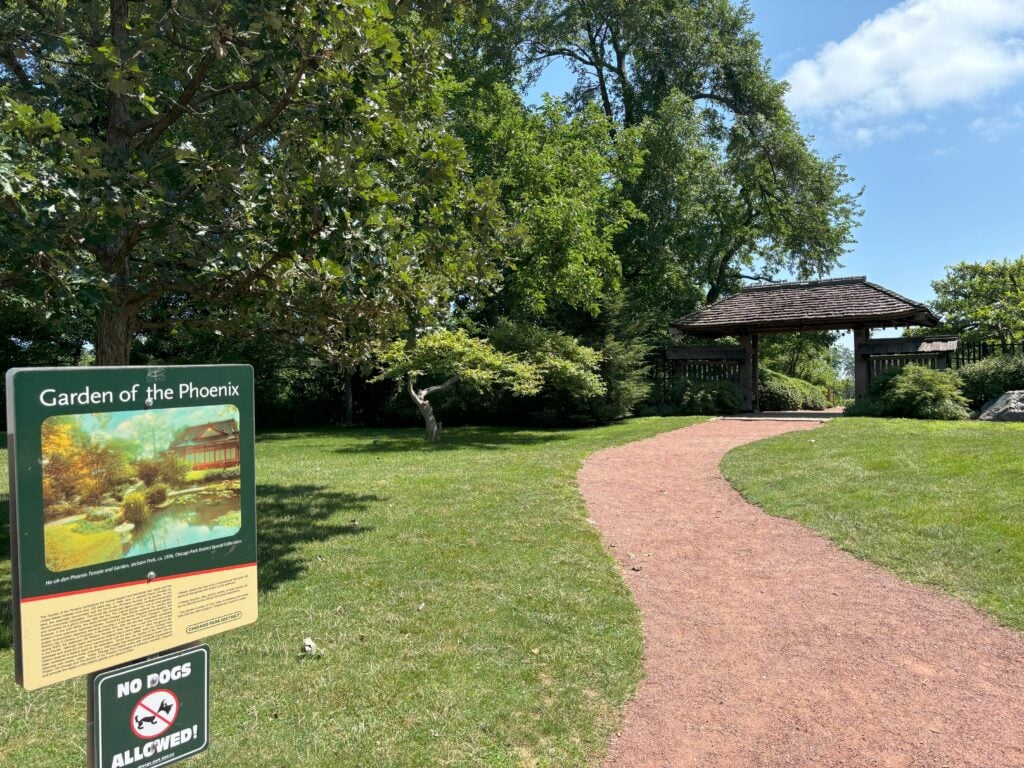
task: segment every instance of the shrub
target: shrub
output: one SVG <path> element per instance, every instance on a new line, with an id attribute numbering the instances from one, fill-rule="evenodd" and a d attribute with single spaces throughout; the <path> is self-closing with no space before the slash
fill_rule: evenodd
<path id="1" fill-rule="evenodd" d="M 228 467 L 216 469 L 198 470 L 191 470 L 186 473 L 184 478 L 185 484 L 191 485 L 219 481 L 235 479 L 240 478 L 240 466 L 237 465 Z"/>
<path id="2" fill-rule="evenodd" d="M 738 413 L 742 406 L 742 396 L 739 388 L 735 383 L 727 381 L 690 382 L 685 380 L 678 388 L 678 393 L 675 399 L 679 406 L 676 412 L 682 415 L 725 415 Z"/>
<path id="3" fill-rule="evenodd" d="M 179 487 L 184 484 L 189 467 L 188 463 L 176 456 L 166 453 L 154 459 L 142 459 L 136 462 L 136 473 L 146 486 L 151 486 L 158 480 L 172 487 Z"/>
<path id="4" fill-rule="evenodd" d="M 987 402 L 1008 391 L 1024 389 L 1024 355 L 1004 355 L 987 358 L 964 366 L 958 372 L 963 382 L 963 392 L 973 408 L 979 409 Z"/>
<path id="5" fill-rule="evenodd" d="M 149 518 L 150 514 L 150 510 L 148 506 L 145 493 L 141 491 L 131 491 L 126 493 L 122 502 L 122 511 L 124 520 L 137 526 L 139 526 Z"/>
<path id="6" fill-rule="evenodd" d="M 866 399 L 845 411 L 849 415 L 896 417 L 947 420 L 960 420 L 968 418 L 967 401 L 960 391 L 961 381 L 953 371 L 941 371 L 918 365 L 910 364 L 901 369 L 889 371 L 881 375 L 872 383 Z"/>
<path id="7" fill-rule="evenodd" d="M 136 472 L 138 477 L 147 487 L 152 485 L 159 478 L 160 472 L 160 464 L 158 459 L 141 459 L 136 462 Z"/>
<path id="8" fill-rule="evenodd" d="M 107 507 L 97 507 L 89 509 L 86 513 L 86 520 L 93 522 L 104 522 L 109 523 L 115 519 L 117 510 Z"/>
<path id="9" fill-rule="evenodd" d="M 146 499 L 146 495 L 144 491 L 139 490 L 126 493 L 121 505 L 121 511 L 123 520 L 136 525 L 140 525 L 148 519 L 150 515 L 150 511 Z"/>
<path id="10" fill-rule="evenodd" d="M 165 502 L 168 496 L 168 486 L 163 483 L 156 483 L 145 490 L 145 497 L 148 507 L 153 508 Z"/>
<path id="11" fill-rule="evenodd" d="M 189 463 L 178 457 L 170 454 L 165 454 L 160 457 L 160 480 L 172 487 L 181 487 L 185 482 L 185 477 L 190 468 Z"/>
<path id="12" fill-rule="evenodd" d="M 82 511 L 76 505 L 70 502 L 59 501 L 61 502 L 45 503 L 43 508 L 44 520 L 48 522 L 54 520 L 72 516 L 80 513 Z"/>
<path id="13" fill-rule="evenodd" d="M 762 368 L 759 372 L 758 383 L 758 403 L 761 410 L 773 411 L 800 410 L 824 410 L 828 405 L 825 391 L 820 387 L 811 383 Z"/>

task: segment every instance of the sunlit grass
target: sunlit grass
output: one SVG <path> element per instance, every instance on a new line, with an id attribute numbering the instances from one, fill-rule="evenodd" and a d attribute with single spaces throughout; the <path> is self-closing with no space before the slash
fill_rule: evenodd
<path id="1" fill-rule="evenodd" d="M 912 581 L 933 586 L 976 605 L 1009 626 L 1024 631 L 1024 425 L 971 422 L 932 422 L 873 419 L 839 419 L 818 430 L 792 433 L 735 449 L 722 460 L 723 471 L 744 496 L 770 513 L 798 521 L 824 534 L 845 550 L 883 566 Z"/>
<path id="2" fill-rule="evenodd" d="M 641 672 L 641 629 L 636 607 L 586 515 L 574 479 L 581 462 L 592 451 L 691 424 L 696 419 L 643 419 L 586 431 L 450 430 L 440 446 L 426 447 L 417 431 L 339 430 L 264 434 L 257 443 L 261 594 L 259 623 L 212 639 L 211 750 L 195 762 L 211 766 L 585 766 L 599 757 Z M 0 677 L 0 766 L 84 766 L 86 690 L 82 679 L 26 694 L 7 675 Z M 0 669 L 12 670 L 10 617 L 0 612 Z M 0 551 L 0 602 L 9 600 L 10 567 L 6 549 Z M 306 635 L 314 639 L 323 655 L 304 658 L 299 646 Z"/>

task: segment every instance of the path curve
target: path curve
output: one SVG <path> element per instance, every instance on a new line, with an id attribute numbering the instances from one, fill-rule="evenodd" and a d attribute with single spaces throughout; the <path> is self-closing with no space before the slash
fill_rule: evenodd
<path id="1" fill-rule="evenodd" d="M 579 473 L 579 484 L 593 518 L 618 561 L 644 616 L 646 677 L 627 709 L 624 727 L 612 744 L 606 768 L 647 768 L 788 766 L 1006 768 L 1024 765 L 1024 636 L 1005 629 L 966 604 L 905 582 L 871 564 L 857 560 L 794 521 L 771 517 L 743 500 L 717 471 L 720 458 L 732 447 L 790 431 L 814 429 L 815 423 L 716 420 L 591 455 Z"/>

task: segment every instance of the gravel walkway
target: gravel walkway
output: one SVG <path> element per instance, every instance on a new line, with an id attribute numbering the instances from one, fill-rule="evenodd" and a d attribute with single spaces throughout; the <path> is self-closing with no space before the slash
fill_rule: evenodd
<path id="1" fill-rule="evenodd" d="M 790 431 L 815 429 L 815 423 L 716 420 L 592 455 L 579 473 L 579 484 L 593 518 L 620 565 L 644 615 L 646 677 L 627 709 L 625 725 L 611 746 L 606 768 L 791 766 L 1005 768 L 1024 765 L 1024 635 L 1005 630 L 966 604 L 905 582 L 868 563 L 857 560 L 795 522 L 769 516 L 734 492 L 718 471 L 719 459 L 732 447 Z"/>

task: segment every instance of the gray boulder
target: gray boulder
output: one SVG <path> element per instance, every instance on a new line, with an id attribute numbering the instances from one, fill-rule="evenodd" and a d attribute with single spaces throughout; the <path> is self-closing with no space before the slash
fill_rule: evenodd
<path id="1" fill-rule="evenodd" d="M 979 420 L 1007 422 L 1024 422 L 1024 390 L 1016 390 L 1007 392 L 984 405 L 979 416 Z"/>

